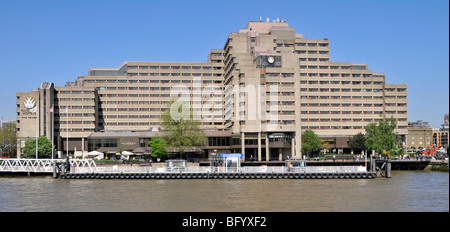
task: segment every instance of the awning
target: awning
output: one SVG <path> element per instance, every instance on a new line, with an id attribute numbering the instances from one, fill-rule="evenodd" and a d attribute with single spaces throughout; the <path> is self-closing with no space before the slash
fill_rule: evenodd
<path id="1" fill-rule="evenodd" d="M 134 153 L 126 151 L 124 151 L 120 154 L 127 156 L 132 155 L 134 155 Z"/>
<path id="2" fill-rule="evenodd" d="M 87 155 L 93 155 L 94 156 L 103 155 L 104 153 L 96 151 L 93 151 L 86 154 Z"/>

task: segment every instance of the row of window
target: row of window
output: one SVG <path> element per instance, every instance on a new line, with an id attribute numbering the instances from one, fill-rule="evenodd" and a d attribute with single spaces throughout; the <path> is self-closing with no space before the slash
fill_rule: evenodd
<path id="1" fill-rule="evenodd" d="M 312 77 L 360 77 L 367 78 L 372 76 L 369 74 L 363 74 L 363 76 L 361 76 L 361 74 L 340 73 L 300 73 L 301 78 L 302 77 L 307 77 L 305 76 Z"/>
<path id="2" fill-rule="evenodd" d="M 384 97 L 380 96 L 308 96 L 304 95 L 299 98 L 304 99 L 362 99 L 380 99 L 380 100 Z M 406 96 L 393 96 L 391 97 L 395 97 L 398 99 L 406 99 Z"/>
<path id="3" fill-rule="evenodd" d="M 305 46 L 314 47 L 320 46 L 318 47 L 328 47 L 329 44 L 327 43 L 295 43 L 295 46 L 303 46 L 301 47 Z M 294 43 L 277 43 L 277 47 L 290 47 L 294 46 Z M 273 41 L 276 43 L 276 40 Z"/>
<path id="4" fill-rule="evenodd" d="M 300 90 L 304 92 L 380 92 L 383 90 L 381 89 L 363 89 L 351 88 L 353 89 L 347 88 L 308 88 L 301 88 Z"/>
<path id="5" fill-rule="evenodd" d="M 383 111 L 301 111 L 301 114 L 373 114 L 378 115 L 382 114 Z M 407 111 L 386 111 L 387 114 L 407 114 Z"/>
<path id="6" fill-rule="evenodd" d="M 151 112 L 163 112 L 167 110 L 167 108 L 105 108 L 100 110 L 103 110 L 101 111 L 116 112 L 116 111 L 123 112 L 136 112 L 141 111 L 146 112 L 150 111 Z M 202 111 L 202 109 L 202 108 L 192 108 L 192 111 Z M 211 112 L 211 108 L 206 108 L 204 109 L 203 110 L 203 112 L 206 113 L 209 111 Z M 220 108 L 214 108 L 214 111 L 222 111 L 222 109 Z M 217 118 L 219 117 L 223 117 L 223 115 L 221 114 L 219 115 L 215 115 L 213 116 Z M 203 115 L 206 116 L 210 116 L 208 115 Z"/>
<path id="7" fill-rule="evenodd" d="M 55 121 L 55 124 L 70 124 L 74 125 L 81 124 L 95 124 L 95 121 L 68 121 L 62 120 L 60 121 Z"/>
<path id="8" fill-rule="evenodd" d="M 304 130 L 308 130 L 306 129 L 313 130 L 338 130 L 355 129 L 364 129 L 367 127 L 365 126 L 302 126 L 301 129 Z M 398 129 L 406 129 L 406 126 L 397 126 Z"/>
<path id="9" fill-rule="evenodd" d="M 144 65 L 140 66 L 128 66 L 128 69 L 150 69 L 154 70 L 159 69 L 173 69 L 178 70 L 180 69 L 187 70 L 191 69 L 196 70 L 204 69 L 202 70 L 210 70 L 215 68 L 215 66 L 153 66 Z"/>
<path id="10" fill-rule="evenodd" d="M 307 80 L 302 80 L 301 79 L 300 84 L 319 84 L 323 85 L 330 84 L 335 84 L 350 85 L 348 84 L 357 85 L 372 85 L 372 84 L 376 85 L 380 85 L 384 82 L 378 81 L 339 81 L 329 81 L 325 80 L 321 81 L 315 80 L 305 81 Z"/>
<path id="11" fill-rule="evenodd" d="M 99 90 L 150 90 L 152 91 L 161 90 L 165 91 L 172 90 L 217 90 L 219 91 L 223 88 L 219 87 L 210 86 L 202 87 L 188 87 L 180 86 L 176 86 L 174 87 L 105 87 L 107 88 L 102 87 L 98 87 Z"/>
<path id="12" fill-rule="evenodd" d="M 188 77 L 193 76 L 213 76 L 218 77 L 222 76 L 222 73 L 183 73 L 128 73 L 129 78 L 130 77 L 139 76 L 184 76 Z"/>
<path id="13" fill-rule="evenodd" d="M 316 61 L 324 62 L 328 62 L 329 60 L 329 58 L 299 58 L 300 61 L 305 61 L 318 62 Z M 298 52 L 297 54 L 299 54 Z"/>
<path id="14" fill-rule="evenodd" d="M 314 65 L 308 65 L 310 66 L 305 65 L 301 65 L 300 68 L 304 69 L 309 68 L 314 69 L 318 68 L 323 69 L 331 69 L 335 70 L 339 69 L 344 70 L 352 70 L 352 66 L 347 66 L 329 65 L 318 65 L 320 66 Z M 299 58 L 299 61 L 306 61 L 301 59 L 305 59 L 303 58 Z M 356 70 L 360 70 L 362 69 L 358 69 Z"/>
<path id="15" fill-rule="evenodd" d="M 377 122 L 381 119 L 379 118 L 337 118 L 302 118 L 301 121 L 304 122 Z M 397 121 L 402 122 L 406 122 L 407 120 L 407 118 L 397 118 Z"/>
<path id="16" fill-rule="evenodd" d="M 59 94 L 94 94 L 94 91 L 81 91 L 76 90 L 72 91 L 60 91 Z"/>
<path id="17" fill-rule="evenodd" d="M 365 104 L 357 103 L 352 103 L 354 104 L 346 103 L 302 103 L 301 106 L 310 107 L 326 107 L 330 106 L 335 107 L 373 107 L 381 107 L 384 105 L 382 104 L 371 104 L 363 103 Z M 406 103 L 404 103 L 405 105 L 406 107 Z"/>
<path id="18" fill-rule="evenodd" d="M 157 126 L 161 124 L 158 122 L 108 122 L 104 124 L 107 126 L 149 126 L 147 125 L 153 126 Z M 221 122 L 213 122 L 215 123 L 209 122 L 202 122 L 202 125 L 223 125 L 223 123 Z"/>
<path id="19" fill-rule="evenodd" d="M 55 128 L 55 132 L 65 132 L 69 131 L 70 132 L 95 132 L 95 129 L 79 128 L 69 128 L 68 130 L 65 128 L 59 128 L 61 129 Z"/>
<path id="20" fill-rule="evenodd" d="M 329 51 L 325 51 L 309 50 L 310 51 L 302 50 L 296 50 L 296 53 L 299 54 L 307 54 L 305 53 L 312 54 L 329 54 Z"/>

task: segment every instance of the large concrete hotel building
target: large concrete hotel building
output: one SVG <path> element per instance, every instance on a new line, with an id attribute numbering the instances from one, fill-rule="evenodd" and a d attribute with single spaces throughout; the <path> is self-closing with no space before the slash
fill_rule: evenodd
<path id="1" fill-rule="evenodd" d="M 181 97 L 188 102 L 194 111 L 199 115 L 208 138 L 208 145 L 190 150 L 198 157 L 208 157 L 215 148 L 220 153 L 242 153 L 246 159 L 263 160 L 276 160 L 301 157 L 301 133 L 310 128 L 337 151 L 346 148 L 348 139 L 359 132 L 363 132 L 368 124 L 379 120 L 384 116 L 397 118 L 397 130 L 404 145 L 407 132 L 407 86 L 403 84 L 387 84 L 384 73 L 374 72 L 364 63 L 336 62 L 330 60 L 329 39 L 309 39 L 298 33 L 282 19 L 262 22 L 250 21 L 244 29 L 230 33 L 222 49 L 213 49 L 208 53 L 208 62 L 125 62 L 117 68 L 91 68 L 86 76 L 82 76 L 62 87 L 46 82 L 31 92 L 18 92 L 17 99 L 18 156 L 23 154 L 24 141 L 38 134 L 53 137 L 60 156 L 64 157 L 67 151 L 78 156 L 95 150 L 106 153 L 116 153 L 119 146 L 134 153 L 144 153 L 148 151 L 147 141 L 160 132 L 160 116 L 166 109 L 168 101 Z M 50 112 L 54 106 L 54 119 Z"/>

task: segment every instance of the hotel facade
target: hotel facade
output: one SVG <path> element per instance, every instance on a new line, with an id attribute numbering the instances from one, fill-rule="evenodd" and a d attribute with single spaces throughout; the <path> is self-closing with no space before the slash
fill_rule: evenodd
<path id="1" fill-rule="evenodd" d="M 191 108 L 201 121 L 208 138 L 207 146 L 192 148 L 192 152 L 207 158 L 216 148 L 218 153 L 243 153 L 246 160 L 278 160 L 303 157 L 301 150 L 301 133 L 308 129 L 312 130 L 333 149 L 340 150 L 347 148 L 348 139 L 360 132 L 364 133 L 367 124 L 379 121 L 383 116 L 397 118 L 397 131 L 404 146 L 406 141 L 407 129 L 407 86 L 403 84 L 388 84 L 384 73 L 374 72 L 364 63 L 336 62 L 330 60 L 329 39 L 309 39 L 298 33 L 283 20 L 250 21 L 245 28 L 229 34 L 222 49 L 210 49 L 207 62 L 125 62 L 117 68 L 91 68 L 86 76 L 80 76 L 73 82 L 69 82 L 64 86 L 56 86 L 52 83 L 44 82 L 36 89 L 29 92 L 17 92 L 18 157 L 22 155 L 25 141 L 38 135 L 53 138 L 60 157 L 64 157 L 66 153 L 80 155 L 93 151 L 114 154 L 120 147 L 135 153 L 148 153 L 147 141 L 161 133 L 160 117 L 172 99 L 180 99 Z"/>

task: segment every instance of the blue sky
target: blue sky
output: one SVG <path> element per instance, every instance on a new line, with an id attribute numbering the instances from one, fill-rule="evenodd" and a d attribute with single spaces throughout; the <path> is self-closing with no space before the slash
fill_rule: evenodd
<path id="1" fill-rule="evenodd" d="M 355 1 L 345 0 L 243 1 L 227 0 L 192 1 L 84 0 L 13 0 L 0 0 L 0 117 L 11 119 L 16 117 L 16 92 L 27 92 L 39 86 L 41 82 L 54 82 L 58 87 L 87 73 L 89 68 L 116 68 L 125 61 L 206 61 L 208 50 L 215 48 L 222 48 L 229 33 L 244 28 L 249 20 L 259 20 L 259 18 L 284 19 L 306 38 L 329 38 L 331 61 L 366 63 L 372 71 L 386 73 L 386 83 L 408 84 L 408 121 L 424 120 L 437 127 L 443 122 L 443 114 L 449 112 L 449 0 L 363 0 Z"/>

